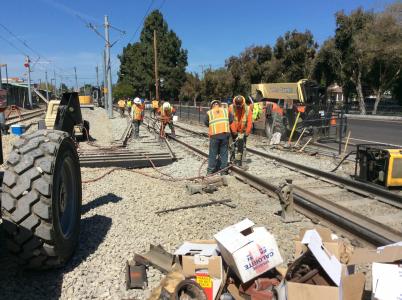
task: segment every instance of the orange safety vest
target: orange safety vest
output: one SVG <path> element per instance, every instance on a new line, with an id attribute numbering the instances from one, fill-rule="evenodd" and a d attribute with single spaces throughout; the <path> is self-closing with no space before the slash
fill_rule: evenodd
<path id="1" fill-rule="evenodd" d="M 152 103 L 152 108 L 157 109 L 159 106 L 159 101 L 157 100 L 153 100 Z"/>
<path id="2" fill-rule="evenodd" d="M 143 119 L 143 114 L 142 114 L 144 109 L 142 105 L 137 105 L 136 103 L 133 107 L 133 118 L 134 120 L 138 120 L 142 121 Z"/>
<path id="3" fill-rule="evenodd" d="M 209 136 L 211 136 L 223 133 L 228 133 L 230 132 L 229 123 L 229 114 L 227 109 L 220 107 L 209 110 L 208 112 L 207 112 L 209 120 Z"/>
<path id="4" fill-rule="evenodd" d="M 235 104 L 234 106 L 233 104 L 229 106 L 229 112 L 233 113 L 233 118 L 234 118 L 232 123 L 230 126 L 231 130 L 233 133 L 237 133 L 237 132 L 241 133 L 245 132 L 249 124 L 247 124 L 249 117 L 250 110 L 248 105 L 245 104 L 244 107 L 245 111 L 240 115 L 240 121 L 239 118 L 238 114 Z"/>

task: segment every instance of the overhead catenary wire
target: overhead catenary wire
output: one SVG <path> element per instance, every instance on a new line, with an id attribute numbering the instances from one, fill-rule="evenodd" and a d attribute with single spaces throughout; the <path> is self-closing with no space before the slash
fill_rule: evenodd
<path id="1" fill-rule="evenodd" d="M 138 25 L 133 35 L 130 37 L 129 42 L 130 44 L 132 41 L 135 37 L 143 23 L 145 19 L 149 13 L 150 10 L 153 5 L 155 0 L 151 0 L 150 4 L 147 9 L 141 21 Z"/>

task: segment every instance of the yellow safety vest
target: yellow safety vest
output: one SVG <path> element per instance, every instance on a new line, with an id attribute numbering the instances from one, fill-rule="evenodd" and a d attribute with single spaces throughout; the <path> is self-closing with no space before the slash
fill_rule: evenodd
<path id="1" fill-rule="evenodd" d="M 152 108 L 157 109 L 159 106 L 159 101 L 157 100 L 153 100 L 152 103 Z"/>
<path id="2" fill-rule="evenodd" d="M 209 120 L 209 136 L 218 135 L 216 134 L 224 133 L 228 133 L 230 132 L 229 125 L 229 114 L 227 109 L 220 107 L 209 110 L 208 112 L 207 112 Z"/>
<path id="3" fill-rule="evenodd" d="M 118 101 L 118 105 L 120 108 L 124 108 L 125 106 L 126 105 L 124 100 L 120 100 Z"/>

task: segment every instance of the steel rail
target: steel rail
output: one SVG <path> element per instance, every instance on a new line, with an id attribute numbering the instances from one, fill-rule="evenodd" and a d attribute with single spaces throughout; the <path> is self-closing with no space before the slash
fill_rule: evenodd
<path id="1" fill-rule="evenodd" d="M 324 171 L 294 162 L 256 149 L 247 147 L 247 151 L 256 155 L 279 162 L 284 165 L 306 175 L 314 177 L 319 177 L 323 180 L 340 186 L 348 190 L 364 196 L 372 198 L 377 200 L 397 207 L 402 208 L 402 197 L 383 188 L 370 184 L 336 175 L 336 174 Z M 196 131 L 178 126 L 178 127 L 189 132 L 206 137 L 209 136 L 205 133 Z"/>
<path id="2" fill-rule="evenodd" d="M 44 114 L 45 112 L 45 110 L 39 110 L 41 111 L 37 111 L 26 113 L 21 115 L 21 119 L 19 116 L 15 116 L 6 120 L 6 123 L 5 124 L 9 126 L 24 121 L 40 116 Z M 11 118 L 11 121 L 7 121 L 8 120 L 10 120 Z M 17 120 L 14 120 L 15 119 Z"/>
<path id="3" fill-rule="evenodd" d="M 402 232 L 398 232 L 391 228 L 350 210 L 346 208 L 333 203 L 298 186 L 295 186 L 294 193 L 294 198 L 297 210 L 302 213 L 306 210 L 311 211 L 316 215 L 332 223 L 337 227 L 341 228 L 363 240 L 369 244 L 375 246 L 380 246 L 396 242 L 402 240 Z M 232 171 L 241 179 L 252 186 L 270 193 L 276 195 L 280 188 L 268 182 L 237 167 L 233 166 Z M 168 137 L 173 140 L 202 156 L 206 157 L 209 155 L 199 149 L 171 136 Z"/>

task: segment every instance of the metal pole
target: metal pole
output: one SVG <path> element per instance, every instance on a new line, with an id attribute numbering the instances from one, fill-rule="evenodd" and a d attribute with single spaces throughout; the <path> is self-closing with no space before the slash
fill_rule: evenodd
<path id="1" fill-rule="evenodd" d="M 26 57 L 28 68 L 27 66 L 28 72 L 28 97 L 31 109 L 33 108 L 32 98 L 31 91 L 31 86 L 30 71 L 31 73 L 30 68 L 30 63 L 29 56 Z"/>
<path id="2" fill-rule="evenodd" d="M 157 55 L 157 43 L 156 34 L 156 30 L 154 30 L 154 60 L 155 82 L 156 94 L 156 98 L 159 102 L 159 83 L 158 72 Z"/>
<path id="3" fill-rule="evenodd" d="M 343 109 L 341 110 L 340 119 L 339 136 L 339 147 L 338 152 L 339 150 L 339 155 L 341 155 L 342 151 L 342 140 L 343 136 L 342 138 L 343 130 L 343 120 L 344 114 Z"/>
<path id="4" fill-rule="evenodd" d="M 98 67 L 97 65 L 96 68 L 96 77 L 97 87 L 99 90 L 99 77 L 97 76 L 99 76 L 98 72 L 99 74 Z"/>
<path id="5" fill-rule="evenodd" d="M 108 99 L 108 116 L 109 118 L 113 118 L 113 114 L 112 105 L 113 105 L 112 100 L 112 78 L 111 73 L 110 52 L 110 48 L 111 46 L 109 40 L 109 24 L 108 17 L 106 14 L 104 18 L 105 24 L 104 23 L 105 29 L 106 49 L 106 63 L 108 82 L 107 84 L 108 88 L 108 95 L 107 93 Z"/>
<path id="6" fill-rule="evenodd" d="M 79 92 L 78 83 L 77 74 L 76 67 L 74 67 L 75 77 L 76 91 L 77 92 Z"/>
<path id="7" fill-rule="evenodd" d="M 2 64 L 0 64 L 0 89 L 2 89 L 2 73 L 1 72 Z"/>
<path id="8" fill-rule="evenodd" d="M 46 88 L 46 95 L 47 101 L 49 101 L 49 97 L 48 84 L 48 80 L 47 71 L 45 71 Z"/>
<path id="9" fill-rule="evenodd" d="M 9 88 L 9 84 L 8 86 L 9 82 L 8 71 L 8 66 L 9 65 L 5 64 L 6 76 L 7 92 Z"/>
<path id="10" fill-rule="evenodd" d="M 107 113 L 107 93 L 105 93 L 107 84 L 107 80 L 106 65 L 106 51 L 104 48 L 103 55 L 103 63 L 104 79 L 103 90 L 104 102 L 103 104 L 106 111 Z"/>
<path id="11" fill-rule="evenodd" d="M 57 98 L 57 90 L 56 77 L 56 73 L 54 69 L 54 88 L 55 98 Z"/>

